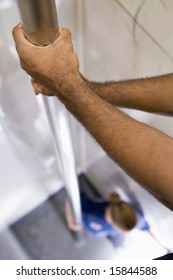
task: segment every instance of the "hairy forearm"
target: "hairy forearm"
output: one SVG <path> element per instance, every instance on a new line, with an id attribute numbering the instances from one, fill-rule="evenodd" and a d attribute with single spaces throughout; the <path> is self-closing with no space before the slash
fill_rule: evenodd
<path id="1" fill-rule="evenodd" d="M 99 83 L 87 81 L 84 77 L 85 81 L 92 90 L 99 96 L 111 104 L 121 107 L 128 108 L 136 109 L 148 112 L 168 114 L 169 115 L 173 115 L 173 74 L 169 74 L 158 77 L 149 78 L 133 80 L 118 82 L 113 82 Z"/>
<path id="2" fill-rule="evenodd" d="M 173 140 L 168 136 L 159 131 L 139 122 L 138 122 L 112 106 L 92 92 L 90 88 L 82 81 L 78 78 L 69 91 L 67 88 L 62 100 L 67 108 L 87 129 L 108 154 L 115 161 L 131 176 L 147 189 L 171 203 L 173 200 L 173 189 L 172 185 L 173 179 L 172 165 L 173 159 Z"/>

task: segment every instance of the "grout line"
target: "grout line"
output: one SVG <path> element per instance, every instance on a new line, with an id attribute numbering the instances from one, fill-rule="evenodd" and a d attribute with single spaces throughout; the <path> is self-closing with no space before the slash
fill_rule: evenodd
<path id="1" fill-rule="evenodd" d="M 160 44 L 143 26 L 138 20 L 135 20 L 136 23 L 142 30 L 152 41 L 155 45 L 157 45 L 162 52 L 173 62 L 173 58 L 161 44 L 160 46 Z M 113 0 L 113 2 L 118 4 L 127 15 L 133 20 L 134 20 L 134 18 L 131 14 L 127 9 L 128 8 L 125 8 L 123 4 L 118 1 L 120 0 Z"/>

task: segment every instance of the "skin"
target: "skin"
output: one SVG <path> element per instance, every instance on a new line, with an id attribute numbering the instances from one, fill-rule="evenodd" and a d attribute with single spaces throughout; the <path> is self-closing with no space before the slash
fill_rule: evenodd
<path id="1" fill-rule="evenodd" d="M 32 77 L 34 89 L 36 94 L 41 93 L 47 95 L 55 95 L 66 107 L 82 124 L 86 128 L 112 159 L 116 162 L 135 180 L 169 208 L 173 210 L 173 174 L 172 170 L 173 156 L 173 139 L 165 134 L 149 126 L 135 120 L 119 110 L 116 106 L 138 109 L 149 112 L 157 112 L 172 115 L 173 109 L 173 78 L 172 74 L 159 77 L 116 83 L 112 82 L 103 84 L 99 84 L 88 81 L 79 73 L 79 63 L 73 48 L 70 31 L 66 29 L 60 30 L 60 37 L 52 45 L 45 47 L 38 47 L 34 46 L 26 40 L 21 24 L 13 29 L 14 39 L 19 56 L 22 68 Z"/>
<path id="2" fill-rule="evenodd" d="M 111 104 L 119 107 L 130 108 L 152 113 L 156 113 L 173 116 L 173 74 L 168 74 L 166 75 L 149 78 L 126 81 L 118 82 L 97 83 L 88 81 L 84 78 L 86 82 L 94 92 L 102 98 L 107 102 Z"/>

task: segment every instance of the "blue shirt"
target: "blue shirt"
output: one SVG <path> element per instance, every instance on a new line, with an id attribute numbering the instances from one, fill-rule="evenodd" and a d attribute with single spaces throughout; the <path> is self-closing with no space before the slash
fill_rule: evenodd
<path id="1" fill-rule="evenodd" d="M 82 193 L 80 194 L 81 198 L 82 216 L 84 226 L 87 230 L 93 234 L 98 237 L 113 236 L 117 235 L 118 233 L 115 228 L 114 228 L 105 220 L 104 216 L 106 208 L 109 206 L 109 202 L 106 201 L 102 202 L 93 201 L 91 200 L 86 196 Z"/>
<path id="2" fill-rule="evenodd" d="M 97 237 L 114 236 L 119 235 L 120 233 L 119 229 L 115 227 L 114 227 L 106 221 L 104 216 L 106 208 L 109 206 L 109 202 L 107 201 L 100 202 L 94 201 L 88 198 L 85 194 L 81 193 L 80 196 L 81 198 L 82 216 L 84 226 L 86 229 Z M 142 210 L 138 208 L 135 208 L 137 213 L 138 218 L 138 222 L 137 227 L 140 230 L 148 230 L 149 226 L 144 217 Z"/>

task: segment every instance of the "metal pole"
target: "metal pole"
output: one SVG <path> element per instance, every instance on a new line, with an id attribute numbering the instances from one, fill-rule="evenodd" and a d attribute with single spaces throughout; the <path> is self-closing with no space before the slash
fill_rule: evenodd
<path id="1" fill-rule="evenodd" d="M 31 42 L 36 45 L 48 45 L 52 43 L 57 39 L 59 35 L 59 31 L 58 20 L 57 16 L 55 0 L 16 0 L 18 9 L 20 16 L 24 29 L 27 39 Z"/>
<path id="2" fill-rule="evenodd" d="M 56 104 L 53 97 L 48 98 L 45 96 L 43 96 L 43 100 L 47 116 L 51 130 L 55 149 L 55 153 L 57 158 L 58 163 L 60 159 L 61 171 L 64 178 L 64 181 L 74 216 L 75 223 L 82 223 L 79 190 L 77 175 L 76 176 L 75 162 L 73 149 L 67 112 L 64 106 L 56 99 Z M 43 46 L 48 45 L 52 43 L 57 39 L 59 35 L 59 31 L 56 7 L 55 0 L 16 0 L 16 1 L 20 16 L 24 29 L 25 34 L 27 39 L 34 44 Z M 52 115 L 52 107 L 55 113 Z"/>

